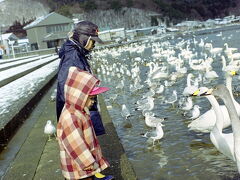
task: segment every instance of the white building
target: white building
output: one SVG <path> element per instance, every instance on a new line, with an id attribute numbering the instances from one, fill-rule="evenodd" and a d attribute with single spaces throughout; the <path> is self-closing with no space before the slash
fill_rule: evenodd
<path id="1" fill-rule="evenodd" d="M 0 37 L 0 44 L 2 44 L 4 48 L 6 54 L 9 55 L 13 53 L 14 53 L 14 49 L 13 51 L 15 45 L 17 45 L 17 40 L 20 38 L 16 37 L 13 33 L 5 33 L 7 34 L 2 34 Z"/>
<path id="2" fill-rule="evenodd" d="M 202 22 L 196 21 L 183 21 L 183 22 L 176 24 L 175 27 L 181 29 L 182 30 L 186 30 L 195 28 L 199 28 L 203 26 Z"/>
<path id="3" fill-rule="evenodd" d="M 29 45 L 29 41 L 26 37 L 25 39 L 18 39 L 17 42 L 18 45 L 16 46 L 15 47 L 17 53 L 26 52 L 28 52 L 30 49 Z"/>
<path id="4" fill-rule="evenodd" d="M 120 38 L 121 39 L 125 39 L 126 37 L 126 32 L 124 28 L 117 28 L 119 29 L 114 29 L 110 30 L 102 31 L 99 32 L 99 38 L 103 40 L 104 41 L 113 41 Z"/>

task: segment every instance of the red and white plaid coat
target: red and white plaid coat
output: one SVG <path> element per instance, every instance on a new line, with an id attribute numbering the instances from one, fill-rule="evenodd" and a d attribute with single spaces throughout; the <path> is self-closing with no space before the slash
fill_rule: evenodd
<path id="1" fill-rule="evenodd" d="M 88 177 L 100 172 L 109 166 L 108 162 L 104 158 L 102 154 L 100 146 L 96 137 L 90 117 L 84 110 L 85 105 L 89 94 L 92 89 L 99 81 L 98 79 L 89 73 L 81 70 L 76 67 L 70 67 L 67 80 L 65 84 L 64 91 L 65 99 L 66 99 L 64 108 L 63 108 L 57 127 L 57 132 L 58 140 L 60 148 L 60 155 L 61 165 L 63 176 L 67 179 L 80 179 Z M 82 170 L 92 164 L 94 164 L 94 170 L 88 171 Z"/>

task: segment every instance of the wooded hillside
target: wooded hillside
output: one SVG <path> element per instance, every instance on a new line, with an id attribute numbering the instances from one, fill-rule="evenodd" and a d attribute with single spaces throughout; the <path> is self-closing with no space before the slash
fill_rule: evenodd
<path id="1" fill-rule="evenodd" d="M 35 0 L 43 3 L 48 6 L 51 10 L 67 16 L 71 17 L 73 13 L 78 13 L 87 12 L 98 9 L 102 9 L 104 10 L 109 9 L 113 9 L 117 11 L 124 7 L 132 7 L 141 9 L 154 11 L 168 17 L 173 21 L 186 20 L 205 20 L 211 18 L 223 17 L 232 14 L 238 15 L 240 13 L 237 10 L 240 4 L 238 0 L 146 0 L 86 0 Z"/>

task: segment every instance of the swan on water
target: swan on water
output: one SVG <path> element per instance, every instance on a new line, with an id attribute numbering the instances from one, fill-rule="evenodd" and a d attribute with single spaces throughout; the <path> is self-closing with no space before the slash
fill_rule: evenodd
<path id="1" fill-rule="evenodd" d="M 229 48 L 228 44 L 226 43 L 224 43 L 224 52 L 227 56 L 233 53 L 234 52 L 238 51 L 238 48 Z"/>
<path id="2" fill-rule="evenodd" d="M 203 132 L 205 133 L 210 132 L 214 125 L 216 121 L 216 115 L 212 107 L 211 109 L 207 111 L 189 124 L 188 123 L 189 130 L 191 130 L 199 132 Z M 236 75 L 237 74 L 233 71 L 229 71 L 225 73 L 226 79 L 226 87 L 228 88 L 235 105 L 237 110 L 238 110 L 238 114 L 240 117 L 240 108 L 239 104 L 235 101 L 233 96 L 232 93 L 232 77 Z M 225 106 L 224 105 L 220 105 L 221 110 L 223 113 L 224 120 L 223 123 L 223 127 L 225 128 L 231 125 L 229 115 Z"/>
<path id="3" fill-rule="evenodd" d="M 218 78 L 219 77 L 217 73 L 213 70 L 212 71 L 212 67 L 208 67 L 207 66 L 206 71 L 204 75 L 205 78 L 210 79 Z"/>
<path id="4" fill-rule="evenodd" d="M 221 56 L 222 62 L 223 68 L 222 66 L 222 71 L 226 71 L 224 72 L 229 71 L 234 71 L 232 70 L 237 71 L 239 68 L 240 67 L 236 64 L 232 62 L 233 63 L 229 63 L 227 66 L 226 59 L 224 56 Z"/>
<path id="5" fill-rule="evenodd" d="M 222 85 L 217 85 L 214 89 L 209 89 L 204 87 L 194 93 L 193 95 L 198 95 L 203 96 L 203 95 L 208 99 L 212 106 L 216 115 L 216 122 L 213 128 L 210 133 L 210 138 L 215 147 L 223 154 L 237 163 L 238 171 L 240 174 L 240 121 L 233 101 L 230 93 L 226 86 Z M 223 114 L 219 105 L 218 102 L 214 96 L 220 97 L 223 100 L 229 114 L 231 120 L 233 133 L 224 133 L 222 132 L 223 128 L 223 123 L 224 119 Z"/>
<path id="6" fill-rule="evenodd" d="M 222 52 L 223 48 L 213 48 L 212 43 L 206 43 L 205 46 L 206 49 L 209 50 L 209 51 L 213 56 L 214 57 L 218 55 Z"/>
<path id="7" fill-rule="evenodd" d="M 152 79 L 167 78 L 168 76 L 167 67 L 164 66 L 160 67 L 156 64 L 152 62 L 148 63 L 147 66 L 149 66 L 150 70 L 149 68 L 148 78 Z"/>
<path id="8" fill-rule="evenodd" d="M 185 96 L 186 96 L 190 95 L 198 89 L 199 88 L 191 84 L 192 78 L 195 76 L 191 73 L 190 72 L 187 76 L 187 85 L 184 89 L 182 94 Z"/>

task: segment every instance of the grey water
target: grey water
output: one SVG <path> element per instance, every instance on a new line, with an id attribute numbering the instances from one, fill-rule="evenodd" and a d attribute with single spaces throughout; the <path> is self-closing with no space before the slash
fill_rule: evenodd
<path id="1" fill-rule="evenodd" d="M 149 67 L 142 65 L 140 69 L 141 84 L 144 84 L 143 88 L 132 93 L 129 88 L 132 83 L 133 85 L 133 80 L 124 74 L 119 78 L 116 74 L 104 76 L 99 73 L 99 77 L 102 78 L 101 86 L 108 86 L 112 89 L 104 95 L 109 112 L 128 157 L 133 165 L 137 175 L 140 180 L 203 180 L 207 179 L 220 180 L 240 179 L 236 166 L 236 163 L 229 159 L 218 151 L 211 142 L 209 138 L 209 133 L 200 133 L 189 130 L 187 126 L 191 121 L 180 113 L 177 106 L 173 107 L 169 104 L 164 103 L 164 97 L 171 95 L 172 90 L 176 89 L 178 93 L 178 100 L 182 97 L 181 93 L 186 85 L 186 75 L 178 79 L 172 86 L 166 87 L 163 95 L 155 95 L 154 107 L 153 112 L 157 116 L 166 118 L 163 124 L 164 137 L 154 146 L 147 138 L 142 137 L 142 134 L 152 129 L 145 125 L 144 117 L 141 111 L 136 110 L 136 102 L 141 98 L 143 94 L 149 91 L 149 87 L 145 82 Z M 214 47 L 223 47 L 223 43 L 228 43 L 229 47 L 234 47 L 240 49 L 240 27 L 235 29 L 229 30 L 224 27 L 216 32 L 207 32 L 203 34 L 188 34 L 184 36 L 174 36 L 164 40 L 169 42 L 173 47 L 179 42 L 183 40 L 189 42 L 189 48 L 193 53 L 202 51 L 193 41 L 200 42 L 201 38 L 206 43 L 212 43 Z M 125 51 L 118 55 L 109 54 L 105 54 L 99 57 L 99 63 L 102 59 L 106 59 L 109 63 L 116 64 L 118 68 L 121 64 L 127 67 L 131 70 L 131 66 L 134 61 L 134 58 L 139 57 L 148 62 L 154 60 L 151 57 L 153 41 L 149 40 L 135 45 L 141 47 L 144 43 L 146 48 L 142 53 Z M 213 69 L 220 77 L 203 85 L 210 87 L 220 83 L 224 83 L 224 77 L 222 70 L 221 55 L 214 57 Z M 201 108 L 201 115 L 209 109 L 211 104 L 204 98 L 193 98 L 194 104 L 198 104 Z M 127 120 L 121 116 L 121 108 L 122 104 L 126 104 L 130 111 L 131 115 Z M 235 89 L 239 86 L 239 77 L 233 77 L 233 85 Z M 124 82 L 124 87 L 121 89 L 116 87 L 122 79 Z M 188 72 L 198 75 L 198 72 L 188 69 Z M 116 99 L 111 99 L 112 95 L 117 95 Z M 235 96 L 235 99 L 240 102 L 239 98 Z M 114 51 L 118 52 L 120 50 L 116 48 Z M 225 131 L 232 131 L 229 128 Z M 163 84 L 163 79 L 159 83 Z M 178 52 L 176 51 L 175 57 Z"/>

